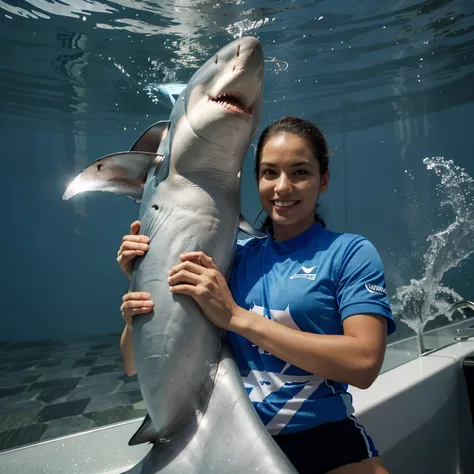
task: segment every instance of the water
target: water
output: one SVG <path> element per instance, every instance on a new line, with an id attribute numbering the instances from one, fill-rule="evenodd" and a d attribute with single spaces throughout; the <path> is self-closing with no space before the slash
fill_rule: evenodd
<path id="1" fill-rule="evenodd" d="M 398 330 L 389 342 L 447 324 L 446 309 L 459 298 L 473 299 L 472 214 L 472 120 L 474 111 L 474 4 L 471 0 L 399 0 L 395 2 L 360 0 L 306 2 L 299 0 L 0 0 L 0 201 L 2 208 L 0 356 L 0 450 L 13 440 L 19 445 L 71 430 L 86 429 L 136 416 L 135 399 L 138 383 L 127 391 L 117 343 L 123 326 L 119 308 L 127 284 L 114 259 L 121 239 L 138 213 L 133 201 L 105 193 L 85 195 L 66 203 L 61 198 L 67 184 L 85 166 L 104 154 L 128 149 L 142 131 L 156 121 L 168 119 L 172 100 L 162 93 L 161 86 L 185 84 L 198 66 L 220 47 L 241 35 L 255 35 L 262 42 L 266 63 L 265 100 L 260 131 L 269 121 L 288 114 L 311 119 L 326 132 L 331 152 L 329 189 L 320 201 L 320 210 L 330 229 L 364 234 L 375 244 L 385 264 L 389 295 L 399 319 Z M 124 405 L 106 407 L 107 420 L 99 412 L 43 422 L 17 400 L 26 400 L 32 410 L 67 402 L 80 377 L 86 378 L 94 404 L 98 387 L 118 393 L 109 399 Z M 261 210 L 253 174 L 251 146 L 243 171 L 242 211 L 251 222 Z M 31 384 L 59 379 L 49 391 Z"/>
<path id="2" fill-rule="evenodd" d="M 436 187 L 438 194 L 439 202 L 433 203 L 441 208 L 447 208 L 451 217 L 450 223 L 444 228 L 428 236 L 427 241 L 428 247 L 422 258 L 423 266 L 423 274 L 419 279 L 411 278 L 409 284 L 398 287 L 392 301 L 394 311 L 400 320 L 409 326 L 418 335 L 420 353 L 424 351 L 421 336 L 426 325 L 440 316 L 445 316 L 451 321 L 452 315 L 449 311 L 452 305 L 463 298 L 458 292 L 442 283 L 444 275 L 451 269 L 455 269 L 474 252 L 474 180 L 462 169 L 453 162 L 442 157 L 433 157 L 422 160 L 428 170 L 433 171 L 440 180 Z"/>

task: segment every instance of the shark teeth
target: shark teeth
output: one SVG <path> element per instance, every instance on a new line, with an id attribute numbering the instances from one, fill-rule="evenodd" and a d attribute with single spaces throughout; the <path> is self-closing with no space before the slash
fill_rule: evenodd
<path id="1" fill-rule="evenodd" d="M 252 106 L 248 108 L 244 108 L 239 98 L 233 95 L 226 93 L 218 95 L 214 98 L 208 96 L 208 100 L 218 104 L 232 111 L 248 116 L 252 116 Z"/>

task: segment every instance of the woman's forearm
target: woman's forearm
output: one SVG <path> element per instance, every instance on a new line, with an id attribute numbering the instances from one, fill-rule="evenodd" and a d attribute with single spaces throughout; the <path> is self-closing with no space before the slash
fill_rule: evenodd
<path id="1" fill-rule="evenodd" d="M 361 388 L 366 388 L 370 386 L 378 375 L 381 363 L 379 355 L 374 353 L 373 348 L 367 348 L 364 341 L 352 336 L 344 335 L 325 335 L 309 333 L 295 330 L 246 310 L 239 308 L 240 315 L 235 319 L 236 323 L 232 330 L 273 355 L 287 362 L 311 373 L 327 379 L 349 384 Z"/>
<path id="2" fill-rule="evenodd" d="M 120 348 L 122 355 L 124 363 L 124 369 L 127 375 L 132 376 L 136 374 L 136 370 L 134 358 L 133 339 L 133 331 L 130 325 L 126 324 L 121 336 L 120 343 Z"/>

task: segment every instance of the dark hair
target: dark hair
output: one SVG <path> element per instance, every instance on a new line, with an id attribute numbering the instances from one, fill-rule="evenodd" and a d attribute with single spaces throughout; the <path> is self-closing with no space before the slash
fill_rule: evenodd
<path id="1" fill-rule="evenodd" d="M 275 121 L 265 128 L 260 137 L 257 145 L 255 157 L 255 174 L 258 182 L 261 158 L 261 154 L 264 146 L 272 136 L 282 133 L 291 133 L 307 141 L 311 147 L 314 156 L 319 164 L 319 169 L 321 177 L 328 170 L 329 154 L 328 146 L 324 135 L 320 129 L 311 122 L 300 118 L 288 116 Z M 268 215 L 261 225 L 261 230 L 272 229 L 272 220 Z M 315 222 L 319 222 L 323 227 L 327 227 L 322 218 L 315 211 Z"/>

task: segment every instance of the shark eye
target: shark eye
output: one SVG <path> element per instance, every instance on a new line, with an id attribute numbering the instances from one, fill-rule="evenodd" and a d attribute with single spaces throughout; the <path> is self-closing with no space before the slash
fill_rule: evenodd
<path id="1" fill-rule="evenodd" d="M 219 63 L 218 62 L 218 57 L 216 54 L 214 61 L 215 64 Z"/>
<path id="2" fill-rule="evenodd" d="M 237 52 L 236 56 L 239 57 L 240 53 L 240 43 L 237 47 Z"/>

